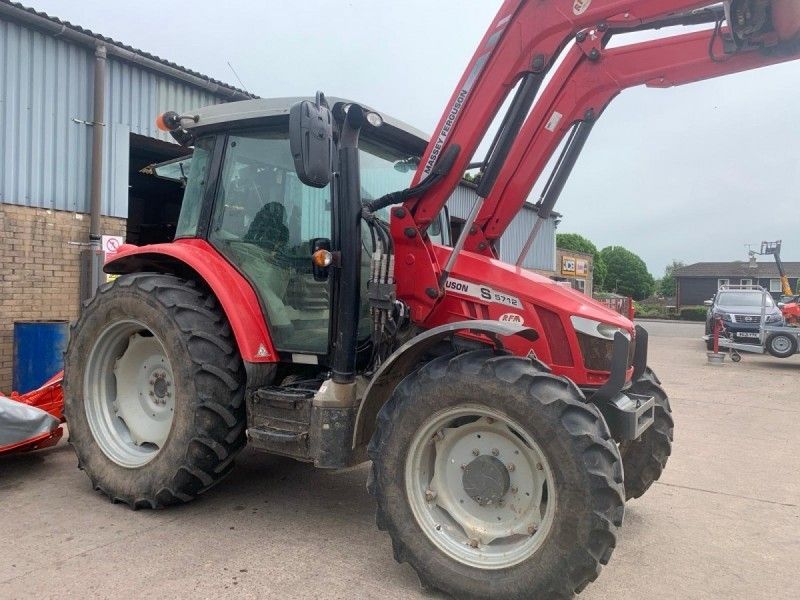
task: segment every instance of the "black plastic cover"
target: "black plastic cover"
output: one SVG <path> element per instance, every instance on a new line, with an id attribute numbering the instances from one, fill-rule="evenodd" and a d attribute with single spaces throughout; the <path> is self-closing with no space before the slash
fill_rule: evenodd
<path id="1" fill-rule="evenodd" d="M 323 94 L 318 93 L 316 101 L 301 101 L 291 107 L 289 125 L 290 149 L 292 154 L 297 175 L 301 182 L 314 188 L 324 188 L 330 183 L 332 172 L 333 138 L 333 123 L 331 111 L 326 107 Z"/>

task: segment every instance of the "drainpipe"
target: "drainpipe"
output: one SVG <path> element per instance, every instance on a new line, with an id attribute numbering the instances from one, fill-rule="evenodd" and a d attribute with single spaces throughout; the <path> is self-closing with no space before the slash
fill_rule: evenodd
<path id="1" fill-rule="evenodd" d="M 93 137 L 92 150 L 91 179 L 90 214 L 90 244 L 94 247 L 100 248 L 101 238 L 101 225 L 100 221 L 102 195 L 103 147 L 105 117 L 106 47 L 97 45 L 95 52 L 94 85 Z"/>
<path id="2" fill-rule="evenodd" d="M 97 45 L 95 51 L 94 86 L 94 106 L 92 122 L 92 149 L 90 203 L 90 222 L 88 258 L 85 263 L 84 281 L 81 287 L 81 301 L 91 298 L 103 280 L 103 274 L 104 254 L 101 242 L 102 231 L 101 222 L 103 167 L 105 112 L 105 96 L 107 60 L 106 46 Z"/>

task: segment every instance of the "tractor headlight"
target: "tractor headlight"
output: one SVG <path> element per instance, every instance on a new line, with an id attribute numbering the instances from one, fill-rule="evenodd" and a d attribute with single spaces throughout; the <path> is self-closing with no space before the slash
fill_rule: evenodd
<path id="1" fill-rule="evenodd" d="M 611 371 L 613 352 L 613 341 L 616 333 L 622 333 L 629 341 L 631 337 L 629 332 L 622 328 L 579 316 L 572 316 L 571 321 L 576 332 L 585 367 L 592 370 L 603 371 Z"/>
<path id="2" fill-rule="evenodd" d="M 632 339 L 630 333 L 622 328 L 579 316 L 571 316 L 572 324 L 576 331 L 593 337 L 597 337 L 608 340 L 613 341 L 614 337 L 617 332 L 622 333 L 628 340 Z"/>

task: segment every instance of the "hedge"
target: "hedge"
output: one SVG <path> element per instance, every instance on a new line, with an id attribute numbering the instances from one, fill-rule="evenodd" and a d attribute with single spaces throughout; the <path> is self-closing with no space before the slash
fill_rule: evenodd
<path id="1" fill-rule="evenodd" d="M 697 321 L 702 322 L 706 320 L 707 314 L 707 308 L 703 306 L 688 306 L 680 308 L 680 319 L 682 320 Z"/>

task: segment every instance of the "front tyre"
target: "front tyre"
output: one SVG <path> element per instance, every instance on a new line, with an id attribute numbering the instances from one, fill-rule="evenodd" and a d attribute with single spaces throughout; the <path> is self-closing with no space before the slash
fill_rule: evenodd
<path id="1" fill-rule="evenodd" d="M 640 498 L 661 475 L 671 454 L 673 438 L 674 422 L 668 397 L 655 373 L 648 367 L 639 379 L 629 388 L 632 393 L 655 397 L 654 423 L 636 440 L 623 442 L 619 447 L 624 466 L 626 499 Z"/>
<path id="2" fill-rule="evenodd" d="M 87 305 L 72 333 L 65 360 L 65 412 L 71 440 L 80 465 L 98 491 L 133 508 L 162 506 L 190 500 L 228 474 L 235 455 L 244 445 L 244 368 L 229 326 L 214 297 L 192 282 L 174 276 L 152 273 L 139 273 L 120 277 L 113 283 L 103 285 Z"/>
<path id="3" fill-rule="evenodd" d="M 368 488 L 378 501 L 377 525 L 391 535 L 396 560 L 412 564 L 424 586 L 441 590 L 457 598 L 570 598 L 598 576 L 601 565 L 607 563 L 615 546 L 615 529 L 621 525 L 624 511 L 621 458 L 601 414 L 569 381 L 537 370 L 530 360 L 482 350 L 434 359 L 402 382 L 378 416 L 378 426 L 368 451 L 374 464 Z"/>

